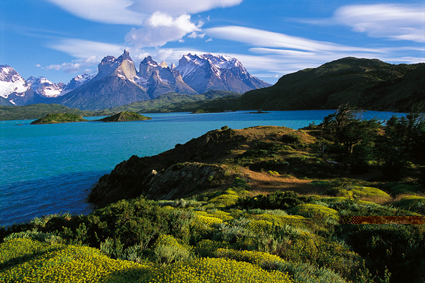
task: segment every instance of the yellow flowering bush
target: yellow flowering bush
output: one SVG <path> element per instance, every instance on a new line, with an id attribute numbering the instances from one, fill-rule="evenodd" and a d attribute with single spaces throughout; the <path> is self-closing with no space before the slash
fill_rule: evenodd
<path id="1" fill-rule="evenodd" d="M 288 211 L 291 212 L 289 213 L 300 215 L 306 217 L 312 217 L 316 215 L 321 216 L 328 218 L 330 218 L 336 221 L 339 221 L 339 215 L 337 211 L 331 208 L 324 206 L 316 204 L 312 204 L 308 203 L 309 204 L 303 204 L 296 206 Z"/>
<path id="2" fill-rule="evenodd" d="M 267 214 L 257 214 L 259 215 L 255 215 L 255 218 L 259 220 L 265 220 L 280 226 L 287 224 L 295 227 L 304 228 L 308 227 L 308 223 L 306 218 L 300 215 L 288 215 L 284 216 Z"/>
<path id="3" fill-rule="evenodd" d="M 100 282 L 102 278 L 108 278 L 108 276 L 120 272 L 128 271 L 123 278 L 115 278 L 115 282 L 122 282 L 135 281 L 146 273 L 148 267 L 129 261 L 115 260 L 111 259 L 104 255 L 98 250 L 93 248 L 82 246 L 65 245 L 55 244 L 51 245 L 28 239 L 14 239 L 0 244 L 0 263 L 2 267 L 0 270 L 0 282 Z"/>
<path id="4" fill-rule="evenodd" d="M 257 251 L 249 251 L 245 250 L 239 251 L 232 249 L 227 249 L 221 248 L 216 250 L 216 257 L 234 259 L 239 261 L 243 261 L 247 262 L 261 266 L 267 262 L 283 262 L 283 259 L 282 259 L 278 256 L 263 252 Z"/>
<path id="5" fill-rule="evenodd" d="M 371 187 L 353 186 L 349 189 L 339 189 L 338 192 L 339 195 L 347 197 L 359 197 L 359 198 L 363 197 L 372 198 L 379 198 L 387 200 L 391 200 L 391 196 L 389 195 L 385 192 L 377 188 Z"/>
<path id="6" fill-rule="evenodd" d="M 234 191 L 230 189 L 228 189 L 222 194 L 209 200 L 209 202 L 213 204 L 217 207 L 226 207 L 235 204 L 239 198 L 238 194 Z"/>
<path id="7" fill-rule="evenodd" d="M 276 282 L 285 283 L 294 282 L 290 276 L 286 273 L 275 271 L 268 272 L 256 265 L 245 262 L 241 262 L 229 259 L 219 258 L 201 258 L 156 269 L 145 276 L 138 282 L 148 282 L 152 283 L 157 282 L 189 283 L 218 282 L 239 283 Z"/>
<path id="8" fill-rule="evenodd" d="M 254 220 L 250 222 L 249 222 L 247 226 L 248 229 L 256 234 L 259 234 L 268 233 L 272 230 L 273 224 L 272 222 L 264 220 Z"/>
<path id="9" fill-rule="evenodd" d="M 204 236 L 213 230 L 212 226 L 215 224 L 219 224 L 224 223 L 222 219 L 216 217 L 212 217 L 203 215 L 204 213 L 200 212 L 196 211 L 197 216 L 193 222 L 191 223 L 191 227 L 194 233 Z"/>

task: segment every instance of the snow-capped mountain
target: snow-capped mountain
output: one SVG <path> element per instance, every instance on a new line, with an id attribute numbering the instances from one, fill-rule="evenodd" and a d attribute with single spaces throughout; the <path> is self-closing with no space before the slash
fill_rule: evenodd
<path id="1" fill-rule="evenodd" d="M 39 77 L 37 78 L 32 76 L 25 80 L 18 72 L 8 65 L 0 65 L 0 97 L 2 97 L 3 104 L 6 104 L 5 99 L 13 105 L 24 105 L 38 103 L 55 103 L 53 99 L 61 96 L 83 85 L 93 77 L 86 74 L 77 76 L 70 81 L 67 85 L 63 83 L 54 83 L 43 77 Z"/>
<path id="2" fill-rule="evenodd" d="M 7 65 L 0 65 L 0 96 L 4 98 L 16 106 L 19 102 L 20 98 L 24 97 L 26 92 L 30 89 L 25 80 L 11 67 Z"/>
<path id="3" fill-rule="evenodd" d="M 95 77 L 95 75 L 94 75 L 82 74 L 84 75 L 79 75 L 73 78 L 62 90 L 61 95 L 65 95 L 65 94 L 74 90 L 80 87 Z"/>
<path id="4" fill-rule="evenodd" d="M 36 78 L 32 76 L 25 81 L 14 69 L 6 65 L 0 66 L 0 96 L 15 105 L 23 105 L 35 103 L 56 103 L 85 110 L 98 110 L 127 104 L 138 101 L 152 99 L 162 94 L 173 92 L 187 94 L 200 94 L 212 90 L 226 90 L 241 93 L 254 89 L 263 88 L 270 85 L 250 75 L 239 60 L 228 56 L 219 56 L 210 54 L 196 55 L 189 54 L 182 57 L 179 62 L 179 67 L 173 64 L 169 66 L 164 62 L 158 63 L 148 56 L 141 62 L 137 71 L 128 51 L 125 50 L 123 54 L 117 58 L 110 56 L 105 56 L 98 66 L 98 72 L 96 76 L 91 76 L 86 74 L 77 76 L 67 84 L 60 83 L 56 84 L 43 77 Z M 8 102 L 2 100 L 3 104 Z"/>
<path id="5" fill-rule="evenodd" d="M 60 83 L 56 84 L 48 80 L 44 77 L 40 77 L 36 78 L 32 76 L 26 80 L 27 85 L 31 87 L 34 92 L 40 95 L 48 98 L 57 97 L 63 95 L 63 90 L 66 85 L 64 83 Z"/>
<path id="6" fill-rule="evenodd" d="M 98 66 L 98 74 L 93 78 L 87 81 L 81 86 L 58 98 L 54 103 L 58 103 L 70 107 L 85 110 L 97 110 L 119 106 L 131 103 L 137 101 L 151 99 L 143 87 L 137 84 L 139 80 L 134 63 L 127 50 L 120 57 L 116 58 L 112 56 L 108 56 L 103 59 Z"/>
<path id="7" fill-rule="evenodd" d="M 227 90 L 242 93 L 254 89 L 268 87 L 270 85 L 249 74 L 240 61 L 233 57 L 208 54 L 198 55 L 187 54 L 183 56 L 179 61 L 179 66 L 174 69 L 180 72 L 184 82 L 193 88 L 199 93 L 203 93 L 209 90 Z"/>

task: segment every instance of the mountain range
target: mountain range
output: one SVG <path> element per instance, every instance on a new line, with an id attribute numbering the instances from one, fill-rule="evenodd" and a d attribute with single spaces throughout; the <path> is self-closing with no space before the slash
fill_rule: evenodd
<path id="1" fill-rule="evenodd" d="M 124 51 L 122 55 L 117 58 L 110 56 L 105 57 L 98 66 L 98 72 L 96 76 L 81 75 L 74 78 L 67 84 L 55 84 L 43 77 L 38 78 L 32 77 L 25 80 L 11 67 L 6 65 L 0 65 L 0 105 L 25 105 L 39 103 L 49 104 L 53 103 L 83 110 L 98 110 L 120 106 L 134 102 L 152 99 L 166 93 L 199 94 L 212 90 L 223 90 L 241 93 L 254 89 L 266 87 L 270 85 L 249 74 L 240 61 L 234 58 L 209 54 L 199 55 L 185 54 L 180 60 L 178 66 L 169 66 L 164 62 L 158 63 L 148 56 L 141 62 L 137 71 L 128 51 Z"/>

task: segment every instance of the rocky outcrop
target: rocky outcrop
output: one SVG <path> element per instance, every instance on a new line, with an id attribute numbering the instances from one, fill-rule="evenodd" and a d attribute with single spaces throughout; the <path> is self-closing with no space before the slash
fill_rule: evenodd
<path id="1" fill-rule="evenodd" d="M 92 189 L 87 200 L 100 207 L 119 200 L 132 198 L 144 195 L 152 199 L 171 199 L 183 197 L 197 190 L 205 190 L 220 187 L 224 178 L 222 166 L 216 164 L 228 154 L 230 148 L 234 148 L 244 137 L 232 129 L 211 131 L 200 137 L 192 140 L 183 145 L 177 144 L 175 148 L 155 156 L 139 158 L 135 156 L 117 165 L 111 173 L 103 176 Z"/>

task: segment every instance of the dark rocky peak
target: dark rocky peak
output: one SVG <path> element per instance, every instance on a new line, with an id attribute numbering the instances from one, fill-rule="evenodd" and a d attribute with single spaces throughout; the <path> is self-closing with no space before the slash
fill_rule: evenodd
<path id="1" fill-rule="evenodd" d="M 144 58 L 144 60 L 140 63 L 139 70 L 139 76 L 142 77 L 147 77 L 151 76 L 152 72 L 156 70 L 158 71 L 159 70 L 163 67 L 159 66 L 157 62 L 153 60 L 151 56 L 148 56 Z"/>
<path id="2" fill-rule="evenodd" d="M 128 50 L 124 50 L 124 52 L 117 60 L 121 62 L 125 61 L 123 60 L 127 60 L 134 61 L 131 58 Z"/>
<path id="3" fill-rule="evenodd" d="M 157 62 L 153 60 L 153 59 L 150 55 L 146 57 L 145 57 L 143 61 L 139 64 L 143 65 L 141 64 L 145 65 L 158 66 L 158 63 Z"/>
<path id="4" fill-rule="evenodd" d="M 106 56 L 101 62 L 98 66 L 98 73 L 97 78 L 101 78 L 114 72 L 123 62 L 127 60 L 133 63 L 134 64 L 127 50 L 124 50 L 124 53 L 117 59 L 113 56 Z"/>

